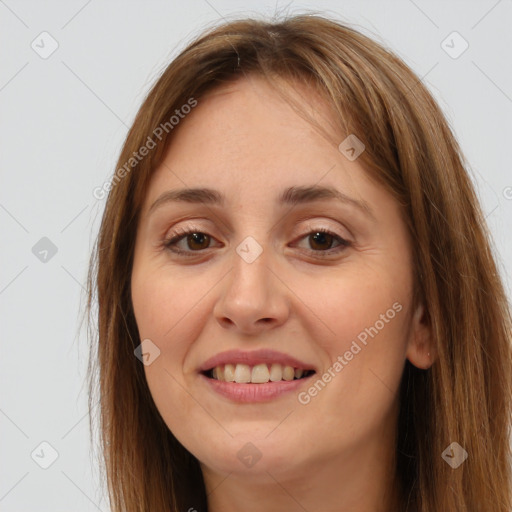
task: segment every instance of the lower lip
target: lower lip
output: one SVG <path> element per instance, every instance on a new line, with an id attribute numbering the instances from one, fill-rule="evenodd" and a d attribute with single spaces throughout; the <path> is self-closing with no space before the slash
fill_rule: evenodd
<path id="1" fill-rule="evenodd" d="M 304 378 L 290 381 L 285 381 L 271 382 L 259 384 L 227 382 L 210 378 L 202 374 L 200 375 L 215 392 L 235 402 L 249 403 L 253 403 L 270 401 L 286 394 L 294 392 L 311 378 L 314 374 Z"/>

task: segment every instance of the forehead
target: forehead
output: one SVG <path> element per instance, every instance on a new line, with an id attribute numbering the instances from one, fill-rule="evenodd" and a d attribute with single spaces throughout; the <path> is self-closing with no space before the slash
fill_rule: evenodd
<path id="1" fill-rule="evenodd" d="M 218 87 L 199 99 L 196 108 L 182 120 L 173 135 L 169 148 L 161 164 L 154 172 L 147 196 L 147 202 L 162 188 L 202 185 L 211 188 L 218 186 L 229 189 L 250 187 L 254 192 L 258 191 L 268 193 L 279 185 L 313 184 L 322 179 L 329 180 L 335 173 L 339 184 L 340 173 L 345 175 L 344 185 L 347 190 L 351 188 L 352 174 L 365 174 L 363 168 L 356 162 L 351 162 L 340 154 L 338 147 L 344 136 L 336 125 L 336 119 L 328 104 L 315 89 L 307 87 L 300 83 L 290 83 L 282 81 L 278 84 L 270 84 L 262 78 L 254 76 Z M 272 85 L 285 89 L 285 93 L 300 108 L 299 113 Z"/>

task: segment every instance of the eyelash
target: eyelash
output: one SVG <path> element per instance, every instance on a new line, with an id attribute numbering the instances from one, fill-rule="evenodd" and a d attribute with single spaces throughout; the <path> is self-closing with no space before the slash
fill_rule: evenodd
<path id="1" fill-rule="evenodd" d="M 195 251 L 190 251 L 178 249 L 175 247 L 177 243 L 190 234 L 200 234 L 207 235 L 212 239 L 214 238 L 202 231 L 193 227 L 182 229 L 177 229 L 171 238 L 165 239 L 163 242 L 163 246 L 168 250 L 176 254 L 188 257 L 195 256 L 209 248 Z M 320 250 L 307 250 L 309 253 L 321 258 L 330 256 L 344 250 L 352 245 L 348 240 L 344 239 L 332 231 L 322 228 L 311 230 L 298 239 L 301 240 L 312 234 L 318 234 L 316 233 L 326 234 L 334 237 L 335 241 L 339 242 L 339 246 L 324 251 Z"/>

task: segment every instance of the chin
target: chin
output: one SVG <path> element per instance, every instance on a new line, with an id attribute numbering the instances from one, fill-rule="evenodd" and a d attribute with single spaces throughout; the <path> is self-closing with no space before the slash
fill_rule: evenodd
<path id="1" fill-rule="evenodd" d="M 205 452 L 204 445 L 194 454 L 202 466 L 216 472 L 226 474 L 230 473 L 242 476 L 249 475 L 253 478 L 261 476 L 262 480 L 268 483 L 269 475 L 277 475 L 285 472 L 290 473 L 293 469 L 306 463 L 305 454 L 299 443 L 285 444 L 285 436 L 281 437 L 277 436 L 272 439 L 259 438 L 246 434 L 223 440 L 214 446 L 212 441 L 209 445 L 209 450 Z M 269 431 L 265 431 L 267 437 Z M 300 454 L 300 460 L 297 459 Z"/>

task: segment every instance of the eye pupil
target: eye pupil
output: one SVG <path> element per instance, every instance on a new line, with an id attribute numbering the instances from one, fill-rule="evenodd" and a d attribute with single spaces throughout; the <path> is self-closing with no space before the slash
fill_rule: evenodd
<path id="1" fill-rule="evenodd" d="M 333 236 L 327 233 L 321 232 L 316 232 L 316 233 L 312 235 L 315 244 L 320 243 L 320 244 L 324 243 L 325 245 L 325 239 L 327 236 L 327 241 L 328 249 L 332 243 Z"/>
<path id="2" fill-rule="evenodd" d="M 201 231 L 197 231 L 191 229 L 188 231 L 182 231 L 165 243 L 166 248 L 175 253 L 183 255 L 187 253 L 191 255 L 192 251 L 199 254 L 205 250 L 210 248 L 210 244 L 212 240 L 211 236 Z M 339 252 L 352 245 L 339 236 L 331 232 L 320 229 L 318 230 L 312 230 L 301 238 L 303 240 L 308 240 L 310 245 L 309 254 L 314 253 L 317 257 L 331 255 L 335 252 Z M 185 248 L 178 249 L 179 244 L 186 244 Z M 337 242 L 338 247 L 333 248 L 333 242 Z"/>
<path id="3" fill-rule="evenodd" d="M 189 234 L 187 238 L 188 238 L 189 246 L 190 248 L 194 248 L 193 246 L 196 242 L 199 243 L 200 247 L 194 247 L 200 249 L 207 248 L 209 244 L 209 237 L 203 233 L 199 233 L 196 232 Z M 207 242 L 206 247 L 202 246 L 205 244 L 201 244 L 201 241 L 205 242 L 203 241 L 207 240 Z M 190 243 L 192 240 L 192 244 Z"/>

